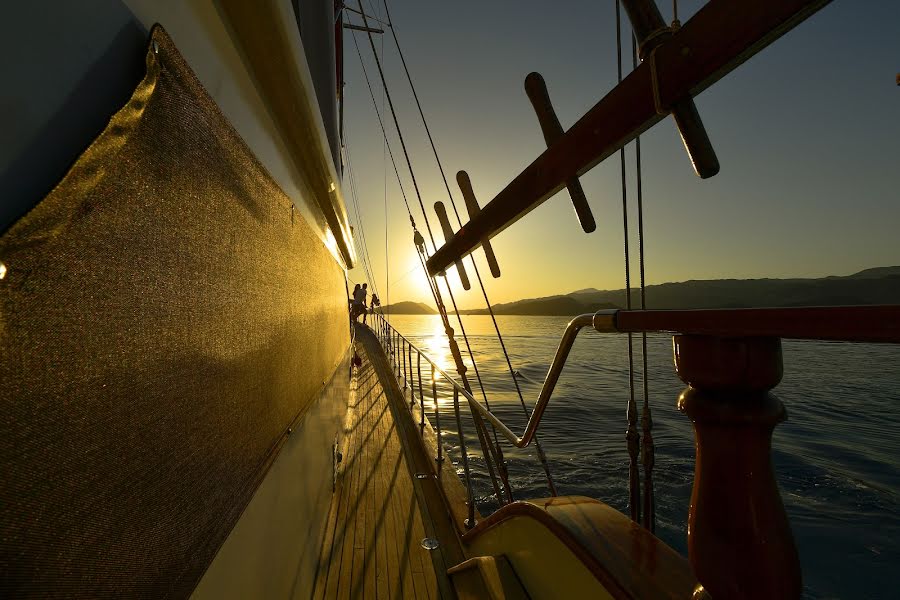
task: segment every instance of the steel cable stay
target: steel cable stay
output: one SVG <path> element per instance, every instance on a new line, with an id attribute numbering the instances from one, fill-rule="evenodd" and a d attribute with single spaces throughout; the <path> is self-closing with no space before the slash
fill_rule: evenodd
<path id="1" fill-rule="evenodd" d="M 352 165 L 352 159 L 349 147 L 349 136 L 345 134 L 344 150 L 346 157 L 348 178 L 351 193 L 350 196 L 353 204 L 358 226 L 360 230 L 360 239 L 363 252 L 363 263 L 368 279 L 371 283 L 373 288 L 373 292 L 380 297 L 374 271 L 369 253 L 365 230 L 359 207 L 358 195 Z"/>
<path id="2" fill-rule="evenodd" d="M 644 469 L 643 510 L 643 526 L 652 532 L 655 532 L 655 496 L 652 475 L 655 460 L 654 456 L 655 452 L 652 434 L 652 418 L 649 400 L 649 377 L 647 355 L 647 333 L 641 332 L 641 341 L 643 404 L 641 414 L 642 443 L 641 450 L 642 465 Z M 644 245 L 643 196 L 640 136 L 636 136 L 635 142 L 636 197 L 637 203 L 639 256 L 640 310 L 646 310 L 645 262 Z M 637 68 L 638 62 L 636 37 L 632 34 L 632 69 Z M 674 10 L 673 27 L 677 26 L 677 0 L 673 0 Z"/>
<path id="3" fill-rule="evenodd" d="M 383 70 L 376 54 L 376 62 L 382 82 L 382 88 L 386 96 L 409 170 L 412 181 L 432 244 L 436 249 L 436 246 L 427 213 L 424 206 L 399 123 L 387 86 Z M 485 402 L 489 403 L 473 353 L 451 287 L 445 281 L 457 320 Z M 512 499 L 511 487 L 509 485 L 498 437 L 494 430 L 494 445 L 489 445 L 492 454 L 496 460 L 508 499 Z M 456 342 L 453 338 L 453 329 L 449 326 L 449 322 L 445 319 L 445 327 L 449 340 L 451 351 L 456 359 L 458 354 Z M 447 312 L 440 298 L 440 287 L 436 284 L 433 289 L 439 309 Z M 465 373 L 466 368 L 460 356 L 459 370 L 465 384 L 469 385 Z M 365 12 L 360 3 L 360 9 L 364 22 L 368 28 Z M 375 55 L 375 49 L 374 42 L 369 31 L 369 41 Z M 481 426 L 476 416 L 476 428 Z M 415 228 L 414 222 L 410 213 L 411 222 Z M 386 134 L 382 124 L 382 129 L 386 139 Z"/>
<path id="4" fill-rule="evenodd" d="M 459 227 L 463 224 L 452 193 L 432 135 L 404 56 L 395 28 L 392 23 L 390 29 L 402 65 L 438 167 L 442 180 Z M 470 258 L 472 266 L 495 330 L 508 369 L 527 422 L 530 417 L 530 413 L 526 405 L 501 332 L 473 253 Z M 551 495 L 556 496 L 557 492 L 544 451 L 538 439 L 535 439 L 535 449 L 544 470 L 547 482 Z M 388 22 L 392 22 L 387 0 L 383 0 L 386 15 Z M 474 357 L 471 358 L 474 366 Z"/>
<path id="5" fill-rule="evenodd" d="M 382 151 L 382 167 L 383 189 L 383 202 L 385 221 L 384 240 L 385 238 L 385 277 L 386 297 L 385 302 L 387 306 L 390 306 L 390 271 L 389 248 L 389 240 L 388 229 L 389 217 L 387 187 L 387 170 L 385 162 L 385 152 L 387 148 L 387 139 L 385 136 Z M 384 40 L 382 36 L 381 41 L 381 52 L 382 58 L 384 53 Z M 382 93 L 382 112 L 384 108 L 385 96 L 384 90 Z M 355 31 L 354 33 L 354 43 L 355 41 Z M 371 40 L 371 31 L 369 34 Z M 374 43 L 372 47 L 374 52 Z"/>
<path id="6" fill-rule="evenodd" d="M 629 392 L 626 414 L 627 421 L 626 440 L 629 457 L 629 501 L 630 515 L 633 521 L 640 522 L 640 488 L 638 462 L 640 435 L 637 429 L 638 411 L 635 400 L 634 381 L 633 334 L 627 333 Z M 626 169 L 625 147 L 619 150 L 620 163 L 621 189 L 624 238 L 625 302 L 627 311 L 631 309 L 630 264 Z M 622 57 L 622 41 L 620 0 L 615 0 L 616 32 L 616 47 L 617 79 L 620 84 L 623 78 Z"/>
<path id="7" fill-rule="evenodd" d="M 367 33 L 382 84 L 382 90 L 385 95 L 409 171 L 414 190 L 422 213 L 432 246 L 436 249 L 436 245 L 427 212 L 425 208 L 399 122 L 387 84 L 381 62 L 376 51 L 372 31 Z M 461 319 L 456 301 L 449 283 L 445 282 L 457 320 L 485 402 L 489 403 L 484 388 L 464 326 Z M 458 358 L 458 369 L 464 384 L 468 385 L 468 379 L 465 375 L 466 367 L 458 351 L 458 347 L 453 336 L 453 329 L 449 326 L 449 322 L 444 322 L 454 360 Z M 507 492 L 507 497 L 511 499 L 511 492 L 505 472 L 505 468 L 502 461 L 497 464 Z M 496 456 L 501 453 L 495 431 L 496 448 L 490 445 L 491 452 Z M 359 6 L 365 27 L 368 29 L 368 20 L 361 2 Z M 462 281 L 465 281 L 465 275 L 460 263 L 458 267 Z M 440 297 L 440 286 L 435 284 L 434 289 L 438 297 Z M 476 427 L 480 426 L 476 416 Z M 411 213 L 410 214 L 411 223 L 414 225 Z M 437 303 L 443 306 L 443 301 Z M 469 287 L 464 282 L 464 287 Z"/>
<path id="8" fill-rule="evenodd" d="M 385 144 L 389 155 L 390 155 L 409 217 L 411 226 L 417 239 L 416 244 L 417 248 L 424 252 L 424 240 L 418 232 L 415 223 L 407 197 L 403 188 L 402 181 L 392 153 L 384 124 L 374 96 L 374 92 L 369 79 L 363 58 L 354 34 L 354 40 L 364 75 L 382 132 Z M 376 59 L 376 63 L 379 67 L 379 72 L 381 76 L 384 92 L 389 104 L 403 149 L 419 202 L 430 235 L 431 233 L 430 226 L 427 215 L 424 210 L 424 206 L 417 186 L 409 157 L 406 151 L 396 114 L 394 113 L 390 95 L 386 88 L 386 82 L 375 49 L 374 42 L 371 38 L 370 32 L 370 44 Z M 431 279 L 428 275 L 426 270 L 423 271 L 429 281 L 429 287 L 431 291 L 446 331 L 450 340 L 451 350 L 453 350 L 456 346 L 453 336 L 453 330 L 449 322 L 446 309 L 438 286 L 436 282 L 431 286 Z M 503 503 L 501 494 L 497 485 L 492 465 L 486 454 L 485 457 L 497 498 L 499 503 Z M 474 361 L 462 323 L 451 292 L 451 299 L 454 304 L 454 309 L 460 322 L 460 326 L 462 330 L 464 339 L 469 350 L 470 356 Z M 511 491 L 506 477 L 501 473 L 507 498 L 511 498 Z M 465 373 L 466 368 L 464 364 L 460 363 L 460 375 L 465 385 L 469 386 Z M 497 452 L 491 444 L 488 444 L 491 456 L 496 456 Z M 483 394 L 485 389 L 481 383 L 480 375 L 476 369 L 476 375 Z M 474 413 L 472 417 L 476 419 L 476 428 L 479 428 L 479 419 Z M 458 347 L 453 357 L 456 358 L 458 353 Z M 423 269 L 424 269 L 424 257 L 422 257 L 423 263 Z M 481 432 L 479 429 L 479 436 L 481 439 Z M 488 402 L 485 394 L 485 402 Z M 433 237 L 432 238 L 432 244 L 434 244 Z M 421 239 L 421 244 L 417 241 Z"/>
<path id="9" fill-rule="evenodd" d="M 646 333 L 642 333 L 641 345 L 643 396 L 643 409 L 640 421 L 643 436 L 638 431 L 638 407 L 635 400 L 633 335 L 628 332 L 629 385 L 629 399 L 626 413 L 628 424 L 626 435 L 629 457 L 629 501 L 631 516 L 636 522 L 642 522 L 649 529 L 654 529 L 652 478 L 653 459 L 652 422 L 649 404 Z M 370 31 L 368 35 L 382 82 L 383 97 L 388 103 L 432 246 L 437 248 L 415 175 L 374 42 Z M 395 30 L 391 24 L 391 32 L 454 213 L 461 228 L 462 222 L 432 135 L 418 96 Z M 620 151 L 623 220 L 626 308 L 632 309 L 626 160 L 624 146 Z M 641 308 L 646 309 L 643 230 L 643 202 L 640 139 L 636 137 L 635 158 L 637 185 L 638 233 Z M 467 391 L 471 393 L 465 373 L 466 368 L 455 342 L 437 279 L 429 277 L 429 287 L 443 320 L 453 355 Z M 524 399 L 476 262 L 473 255 L 471 261 L 522 407 L 528 421 L 532 422 Z M 484 400 L 489 401 L 449 281 L 445 282 Z M 488 442 L 510 499 L 511 494 L 497 434 L 496 418 L 488 418 L 494 431 L 496 448 Z M 618 82 L 623 80 L 622 55 L 621 4 L 616 0 L 616 52 Z M 551 493 L 556 493 L 545 455 L 535 439 L 536 449 L 546 474 Z M 416 244 L 423 268 L 428 260 L 424 241 L 416 231 Z M 638 465 L 639 455 L 644 469 L 644 504 L 641 504 L 641 476 Z M 632 67 L 637 67 L 637 43 L 632 35 Z M 415 223 L 404 191 L 404 200 L 414 232 Z M 388 151 L 389 144 L 382 118 L 377 114 Z M 391 153 L 393 166 L 402 190 L 402 184 L 396 164 Z M 387 2 L 383 0 L 386 18 L 390 23 L 390 14 Z M 360 3 L 360 13 L 368 28 L 366 13 Z M 378 114 L 371 85 L 366 74 L 367 84 Z M 365 67 L 354 33 L 354 40 L 365 73 Z M 442 209 L 438 215 L 447 221 Z M 457 263 L 462 278 L 462 265 Z M 504 435 L 509 438 L 509 431 L 504 431 Z M 490 405 L 485 410 L 490 415 Z M 672 27 L 677 27 L 677 18 Z"/>
<path id="10" fill-rule="evenodd" d="M 374 294 L 381 298 L 381 293 L 378 286 L 376 274 L 371 258 L 368 247 L 368 242 L 359 204 L 357 188 L 352 169 L 352 160 L 349 152 L 349 148 L 345 146 L 349 178 L 351 190 L 351 198 L 354 204 L 354 211 L 360 231 L 360 238 L 362 243 L 364 264 L 368 279 L 372 286 Z"/>

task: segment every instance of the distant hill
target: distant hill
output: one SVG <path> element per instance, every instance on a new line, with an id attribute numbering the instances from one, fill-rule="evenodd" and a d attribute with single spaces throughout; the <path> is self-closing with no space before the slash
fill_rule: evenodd
<path id="1" fill-rule="evenodd" d="M 867 269 L 845 277 L 851 279 L 864 279 L 879 278 L 895 276 L 900 276 L 900 266 L 893 266 L 889 267 L 879 267 Z M 827 279 L 836 278 L 833 276 Z"/>
<path id="2" fill-rule="evenodd" d="M 580 297 L 569 295 L 522 300 L 493 306 L 494 313 L 500 315 L 527 315 L 558 316 L 570 316 L 577 313 L 595 311 L 604 308 L 619 308 L 615 304 L 603 302 L 597 303 L 590 300 L 582 301 Z M 488 314 L 487 309 L 474 309 L 459 311 L 464 314 Z"/>
<path id="3" fill-rule="evenodd" d="M 776 307 L 885 304 L 900 304 L 900 266 L 867 269 L 848 276 L 835 276 L 813 279 L 751 279 L 697 280 L 646 286 L 647 307 L 664 309 Z M 589 288 L 566 294 L 493 305 L 494 314 L 566 316 L 608 308 L 620 308 L 626 305 L 625 290 L 599 290 Z M 632 288 L 632 306 L 640 306 L 639 290 Z M 486 309 L 460 311 L 467 314 L 488 314 Z"/>
<path id="4" fill-rule="evenodd" d="M 395 314 L 428 315 L 437 314 L 436 310 L 423 303 L 404 301 L 378 308 L 375 312 L 382 313 Z"/>

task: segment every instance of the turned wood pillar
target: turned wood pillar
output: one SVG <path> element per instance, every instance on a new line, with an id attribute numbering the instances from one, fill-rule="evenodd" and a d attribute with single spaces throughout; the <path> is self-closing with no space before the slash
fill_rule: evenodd
<path id="1" fill-rule="evenodd" d="M 779 338 L 721 338 L 706 336 L 678 335 L 673 339 L 676 368 L 679 376 L 688 386 L 679 398 L 678 406 L 692 421 L 695 434 L 696 462 L 688 525 L 689 558 L 698 579 L 713 598 L 739 598 L 795 599 L 800 597 L 802 589 L 799 559 L 771 464 L 771 436 L 775 425 L 787 417 L 783 404 L 769 391 L 780 382 L 782 375 L 781 343 Z"/>

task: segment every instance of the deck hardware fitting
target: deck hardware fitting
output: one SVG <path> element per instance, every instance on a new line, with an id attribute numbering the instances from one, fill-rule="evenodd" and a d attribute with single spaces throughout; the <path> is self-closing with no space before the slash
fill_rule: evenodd
<path id="1" fill-rule="evenodd" d="M 440 545 L 439 541 L 435 538 L 431 538 L 425 537 L 421 542 L 421 546 L 425 549 L 429 550 L 433 550 L 437 549 Z"/>

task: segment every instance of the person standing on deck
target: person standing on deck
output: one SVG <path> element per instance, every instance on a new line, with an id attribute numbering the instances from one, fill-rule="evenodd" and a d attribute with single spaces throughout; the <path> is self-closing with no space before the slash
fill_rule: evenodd
<path id="1" fill-rule="evenodd" d="M 353 290 L 351 299 L 350 300 L 350 314 L 351 320 L 355 321 L 358 317 L 360 313 L 359 297 L 361 288 L 360 284 L 356 284 Z"/>
<path id="2" fill-rule="evenodd" d="M 366 311 L 365 300 L 367 295 L 365 288 L 358 285 L 354 289 L 353 296 L 352 309 L 351 313 L 353 320 L 357 320 L 360 315 L 364 315 Z"/>
<path id="3" fill-rule="evenodd" d="M 367 323 L 366 322 L 367 310 L 366 311 L 367 289 L 367 283 L 363 283 L 360 292 L 361 310 L 363 318 L 363 324 Z"/>

